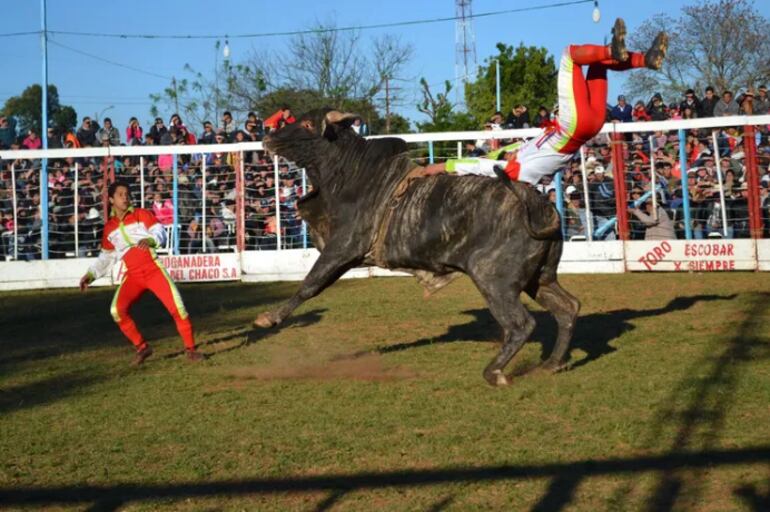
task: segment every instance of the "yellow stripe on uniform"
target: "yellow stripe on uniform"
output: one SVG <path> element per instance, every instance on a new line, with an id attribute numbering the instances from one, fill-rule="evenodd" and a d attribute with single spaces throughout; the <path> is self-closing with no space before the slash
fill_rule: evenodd
<path id="1" fill-rule="evenodd" d="M 578 119 L 578 113 L 576 105 L 574 88 L 572 83 L 574 68 L 574 63 L 569 54 L 568 48 L 562 58 L 562 64 L 566 65 L 565 71 L 568 72 L 570 83 L 568 90 L 569 101 L 570 105 L 569 109 L 570 117 L 570 124 L 567 132 L 563 134 L 561 140 L 554 145 L 554 149 L 558 151 L 565 147 L 570 141 L 576 130 Z"/>
<path id="2" fill-rule="evenodd" d="M 168 283 L 169 284 L 177 311 L 182 319 L 189 317 L 181 297 L 175 284 L 161 263 L 157 260 L 155 260 L 156 266 L 160 269 Z"/>
<path id="3" fill-rule="evenodd" d="M 117 306 L 118 299 L 123 285 L 126 282 L 127 276 L 124 276 L 114 295 L 110 308 L 110 312 L 115 322 L 118 323 L 121 321 Z"/>

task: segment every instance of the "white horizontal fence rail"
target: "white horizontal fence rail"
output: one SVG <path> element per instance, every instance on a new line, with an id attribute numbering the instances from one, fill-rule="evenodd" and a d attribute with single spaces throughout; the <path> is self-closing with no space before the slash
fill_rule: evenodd
<path id="1" fill-rule="evenodd" d="M 201 250 L 208 254 L 206 228 L 212 220 L 207 213 L 212 210 L 205 198 L 208 188 L 209 176 L 216 177 L 216 171 L 206 163 L 206 156 L 216 154 L 235 154 L 242 169 L 246 153 L 264 151 L 263 142 L 245 142 L 220 145 L 130 146 L 102 147 L 74 149 L 30 150 L 0 150 L 0 166 L 4 169 L 11 168 L 14 216 L 17 212 L 19 194 L 21 190 L 17 190 L 16 180 L 20 171 L 17 166 L 13 172 L 15 162 L 22 160 L 30 161 L 45 158 L 50 161 L 72 157 L 80 159 L 94 159 L 98 165 L 94 176 L 107 178 L 108 161 L 128 157 L 139 162 L 140 203 L 151 202 L 153 198 L 145 197 L 145 184 L 150 182 L 148 167 L 153 157 L 164 155 L 174 155 L 174 161 L 185 157 L 197 164 L 203 173 L 203 198 L 200 203 L 195 205 L 195 210 L 200 212 L 203 233 Z M 619 268 L 635 268 L 639 270 L 650 270 L 642 263 L 628 267 L 629 262 L 624 259 L 625 248 L 631 246 L 610 242 L 622 250 L 595 249 L 603 244 L 598 242 L 614 227 L 615 217 L 594 220 L 591 210 L 593 199 L 589 196 L 584 148 L 581 149 L 582 188 L 582 200 L 584 204 L 586 229 L 585 236 L 573 239 L 584 239 L 585 249 L 565 250 L 565 255 L 569 256 L 567 268 L 577 271 L 591 271 L 589 267 L 581 266 L 586 262 L 597 263 L 603 257 L 613 264 L 606 268 L 615 271 Z M 423 151 L 423 156 L 439 142 L 457 142 L 456 152 L 452 144 L 444 144 L 439 147 L 449 146 L 449 151 L 445 148 L 434 155 L 437 161 L 462 156 L 462 141 L 517 139 L 534 137 L 543 132 L 538 127 L 518 130 L 492 130 L 434 133 L 381 135 L 368 137 L 372 139 L 387 137 L 400 138 L 411 145 L 411 149 Z M 606 123 L 600 133 L 612 136 L 616 134 L 648 134 L 641 138 L 649 141 L 651 132 L 698 129 L 705 131 L 732 127 L 759 126 L 770 125 L 770 115 L 758 116 L 735 116 L 716 118 L 633 123 Z M 306 228 L 302 227 L 302 242 L 287 249 L 288 238 L 282 237 L 282 216 L 281 177 L 279 173 L 279 158 L 271 156 L 269 160 L 269 173 L 275 182 L 269 192 L 272 201 L 269 212 L 261 214 L 262 218 L 274 215 L 277 228 L 275 249 L 279 251 L 283 249 L 293 250 L 299 247 L 307 247 Z M 745 256 L 751 253 L 752 249 L 741 249 L 741 262 L 735 269 L 770 269 L 770 263 L 763 263 L 764 254 L 770 254 L 763 242 L 753 246 L 754 257 Z M 236 249 L 236 241 L 245 234 L 234 232 L 233 224 L 228 223 L 224 242 L 218 244 L 217 251 Z M 74 256 L 79 257 L 83 251 L 83 230 L 75 215 Z M 720 198 L 722 225 L 720 230 L 726 238 L 728 233 L 725 200 Z M 19 240 L 21 235 L 14 231 L 11 258 L 19 258 Z M 709 144 L 718 160 L 719 147 L 715 133 L 709 135 Z M 295 182 L 296 187 L 307 193 L 303 172 Z M 720 195 L 725 194 L 721 171 L 718 167 Z M 664 267 L 677 268 L 675 263 L 653 266 L 653 270 L 660 270 Z M 246 215 L 241 204 L 241 210 L 234 213 L 241 221 Z M 86 170 L 86 166 L 79 166 L 76 175 L 82 176 Z M 76 213 L 80 195 L 75 191 Z M 633 254 L 645 254 L 643 246 Z M 682 256 L 687 252 L 687 245 L 682 245 Z M 649 144 L 650 159 L 655 148 Z M 264 247 L 259 252 L 270 252 L 269 246 Z M 237 248 L 240 253 L 247 249 L 241 245 Z M 14 217 L 14 230 L 18 230 L 18 223 Z M 611 199 L 616 209 L 618 205 L 616 198 Z M 174 204 L 174 208 L 177 212 L 181 205 Z M 564 214 L 564 205 L 560 204 L 560 211 Z M 724 268 L 718 270 L 730 270 L 729 264 Z M 263 254 L 262 260 L 271 258 Z M 258 236 L 248 240 L 259 240 Z M 255 192 L 251 188 L 247 193 Z"/>

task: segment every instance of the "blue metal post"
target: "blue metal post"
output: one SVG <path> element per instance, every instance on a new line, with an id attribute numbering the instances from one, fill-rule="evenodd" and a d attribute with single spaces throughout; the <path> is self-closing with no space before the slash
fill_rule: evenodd
<path id="1" fill-rule="evenodd" d="M 690 209 L 688 184 L 687 169 L 686 139 L 686 135 L 684 129 L 678 129 L 680 152 L 680 163 L 681 179 L 683 200 L 682 204 L 683 208 L 685 228 L 685 233 L 686 239 L 691 240 L 692 238 L 691 214 Z"/>
<path id="2" fill-rule="evenodd" d="M 172 229 L 173 245 L 172 254 L 176 255 L 179 254 L 179 245 L 180 237 L 178 219 L 178 212 L 179 208 L 178 201 L 178 155 L 174 154 L 173 156 L 172 179 L 172 190 L 173 212 Z"/>
<path id="3" fill-rule="evenodd" d="M 41 112 L 42 116 L 41 129 L 42 148 L 47 151 L 48 147 L 47 135 L 48 119 L 47 113 L 48 107 L 47 95 L 48 81 L 47 44 L 47 17 L 46 0 L 41 0 L 41 34 L 42 56 Z M 41 256 L 45 261 L 49 256 L 49 250 L 48 195 L 48 181 L 47 158 L 43 158 L 41 163 L 40 184 L 41 226 Z"/>
<path id="4" fill-rule="evenodd" d="M 560 216 L 562 236 L 566 239 L 566 231 L 564 210 L 565 206 L 564 197 L 564 192 L 562 188 L 562 183 L 563 171 L 558 171 L 554 177 L 554 181 L 556 193 L 556 208 Z"/>
<path id="5" fill-rule="evenodd" d="M 307 249 L 308 244 L 307 233 L 307 224 L 303 219 L 302 224 L 302 229 L 303 249 Z M 303 167 L 302 172 L 302 189 L 303 195 L 307 195 L 307 186 L 306 171 Z"/>
<path id="6" fill-rule="evenodd" d="M 499 59 L 496 59 L 496 111 L 501 112 L 501 101 L 500 80 L 500 66 Z"/>
<path id="7" fill-rule="evenodd" d="M 433 141 L 429 141 L 428 143 L 429 155 L 429 163 L 432 164 L 434 163 L 434 150 Z"/>

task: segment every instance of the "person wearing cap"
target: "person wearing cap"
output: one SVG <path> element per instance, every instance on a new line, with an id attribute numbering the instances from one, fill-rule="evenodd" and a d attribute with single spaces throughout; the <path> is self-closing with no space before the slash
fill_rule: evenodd
<path id="1" fill-rule="evenodd" d="M 627 103 L 624 95 L 618 95 L 618 102 L 616 106 L 611 109 L 610 115 L 611 119 L 616 121 L 623 122 L 633 122 L 632 114 L 633 110 L 631 106 Z"/>
<path id="2" fill-rule="evenodd" d="M 565 191 L 565 197 L 566 205 L 564 218 L 566 229 L 566 236 L 568 240 L 576 236 L 586 236 L 587 222 L 586 217 L 587 213 L 582 203 L 582 192 L 576 187 L 570 184 Z"/>
<path id="3" fill-rule="evenodd" d="M 728 90 L 723 92 L 722 97 L 715 105 L 713 113 L 714 117 L 731 116 L 740 114 L 740 108 L 736 101 L 733 98 L 733 93 Z"/>

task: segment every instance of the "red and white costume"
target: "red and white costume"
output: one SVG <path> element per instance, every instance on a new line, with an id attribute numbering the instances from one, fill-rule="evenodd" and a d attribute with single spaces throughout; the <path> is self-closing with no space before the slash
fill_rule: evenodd
<path id="1" fill-rule="evenodd" d="M 645 67 L 644 54 L 631 52 L 627 61 L 621 62 L 611 59 L 610 47 L 595 45 L 570 45 L 562 53 L 558 78 L 558 99 L 559 111 L 557 119 L 545 127 L 544 134 L 524 143 L 514 159 L 510 160 L 504 172 L 513 180 L 522 181 L 535 185 L 545 176 L 552 175 L 567 164 L 583 144 L 600 132 L 605 121 L 607 96 L 607 70 L 619 71 Z M 588 74 L 583 76 L 582 65 L 588 65 Z"/>
<path id="2" fill-rule="evenodd" d="M 185 347 L 192 351 L 195 347 L 192 326 L 178 290 L 165 269 L 157 259 L 154 248 L 163 245 L 167 239 L 165 230 L 152 213 L 143 209 L 130 208 L 121 221 L 117 216 L 112 216 L 105 225 L 102 240 L 102 249 L 96 261 L 90 268 L 87 275 L 91 281 L 106 275 L 115 262 L 122 260 L 126 268 L 125 273 L 112 301 L 111 314 L 121 330 L 139 351 L 147 345 L 129 314 L 129 308 L 147 289 L 156 295 L 173 317 L 178 331 L 184 342 Z M 150 241 L 150 249 L 140 249 L 137 245 L 142 240 Z"/>

